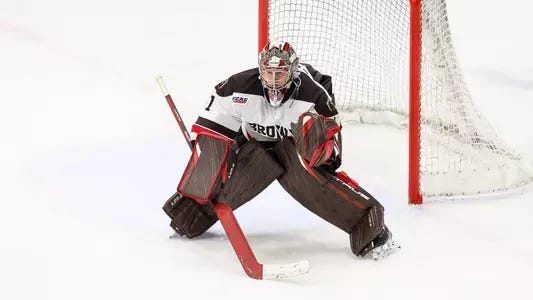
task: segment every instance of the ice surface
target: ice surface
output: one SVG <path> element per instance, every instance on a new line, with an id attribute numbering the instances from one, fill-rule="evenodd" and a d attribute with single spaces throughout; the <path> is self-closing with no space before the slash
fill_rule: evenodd
<path id="1" fill-rule="evenodd" d="M 0 138 L 0 299 L 409 299 L 496 299 L 515 297 L 529 299 L 533 291 L 533 191 L 528 188 L 509 197 L 435 203 L 414 207 L 406 205 L 407 140 L 405 131 L 367 125 L 345 128 L 345 170 L 386 205 L 388 225 L 403 247 L 401 252 L 379 262 L 356 259 L 350 252 L 347 235 L 307 212 L 276 184 L 235 212 L 260 262 L 275 263 L 309 258 L 312 270 L 306 275 L 282 281 L 254 281 L 245 276 L 219 224 L 198 240 L 168 239 L 171 232 L 161 206 L 173 192 L 189 153 L 154 79 L 161 72 L 186 122 L 192 124 L 215 84 L 231 74 L 256 64 L 256 1 L 108 1 L 22 0 L 0 2 Z M 533 127 L 530 115 L 533 110 L 532 1 L 450 0 L 448 4 L 455 46 L 473 96 L 502 137 L 522 153 L 533 155 Z"/>

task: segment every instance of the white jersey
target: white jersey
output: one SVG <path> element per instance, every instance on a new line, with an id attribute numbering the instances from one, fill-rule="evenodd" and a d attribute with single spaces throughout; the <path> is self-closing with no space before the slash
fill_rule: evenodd
<path id="1" fill-rule="evenodd" d="M 331 117 L 337 115 L 334 98 L 331 92 L 331 77 L 320 73 L 308 65 L 300 65 L 299 69 L 300 73 L 298 77 L 289 88 L 281 105 L 276 107 L 269 104 L 263 87 L 259 78 L 259 72 L 257 68 L 247 70 L 232 76 L 217 85 L 209 103 L 194 125 L 192 131 L 197 132 L 204 130 L 214 131 L 231 139 L 235 138 L 241 131 L 249 139 L 255 139 L 259 141 L 277 141 L 291 135 L 291 123 L 296 123 L 302 113 L 312 111 L 327 117 Z"/>

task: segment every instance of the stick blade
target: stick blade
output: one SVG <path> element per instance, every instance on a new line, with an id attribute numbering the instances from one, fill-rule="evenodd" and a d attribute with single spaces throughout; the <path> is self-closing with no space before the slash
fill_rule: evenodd
<path id="1" fill-rule="evenodd" d="M 263 274 L 262 279 L 279 279 L 296 276 L 304 274 L 308 272 L 310 268 L 310 264 L 308 260 L 298 261 L 298 262 L 283 264 L 263 264 Z"/>

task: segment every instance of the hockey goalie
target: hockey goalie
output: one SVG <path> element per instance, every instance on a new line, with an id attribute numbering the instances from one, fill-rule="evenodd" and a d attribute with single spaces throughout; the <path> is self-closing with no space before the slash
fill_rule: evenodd
<path id="1" fill-rule="evenodd" d="M 385 257 L 398 250 L 400 246 L 392 240 L 392 235 L 384 222 L 384 207 L 370 194 L 344 172 L 337 171 L 341 164 L 342 152 L 341 128 L 336 119 L 337 114 L 330 76 L 321 73 L 309 65 L 301 63 L 292 46 L 288 42 L 272 41 L 260 52 L 258 67 L 235 74 L 217 85 L 208 105 L 192 127 L 195 137 L 192 155 L 178 185 L 177 197 L 170 198 L 162 208 L 171 219 L 170 225 L 179 235 L 189 238 L 197 237 L 208 230 L 218 220 L 212 206 L 212 200 L 225 203 L 234 210 L 252 199 L 275 180 L 297 201 L 307 209 L 348 234 L 352 252 L 357 256 L 378 259 Z"/>

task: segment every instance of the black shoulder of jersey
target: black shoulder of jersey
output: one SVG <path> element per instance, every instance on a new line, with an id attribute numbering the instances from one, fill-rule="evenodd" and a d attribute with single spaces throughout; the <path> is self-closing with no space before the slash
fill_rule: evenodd
<path id="1" fill-rule="evenodd" d="M 229 96 L 235 92 L 251 94 L 262 95 L 263 93 L 261 82 L 259 79 L 259 73 L 258 68 L 253 68 L 235 74 L 226 79 L 215 86 L 216 93 L 220 96 L 224 97 Z"/>
<path id="2" fill-rule="evenodd" d="M 319 83 L 325 88 L 327 92 L 331 95 L 333 94 L 332 89 L 332 83 L 331 76 L 324 74 L 321 73 L 312 66 L 308 64 L 303 64 L 301 65 L 305 66 L 309 73 L 315 81 Z"/>
<path id="3" fill-rule="evenodd" d="M 335 107 L 335 99 L 332 90 L 332 81 L 331 76 L 321 73 L 308 64 L 302 64 L 308 71 L 302 71 L 299 75 L 301 82 L 298 92 L 295 99 L 311 102 L 315 104 L 315 109 L 318 113 L 327 117 L 335 116 L 339 113 Z"/>
<path id="4" fill-rule="evenodd" d="M 316 79 L 321 79 L 319 78 L 323 75 L 311 65 L 310 64 L 302 63 L 301 65 L 305 67 L 311 76 Z"/>

